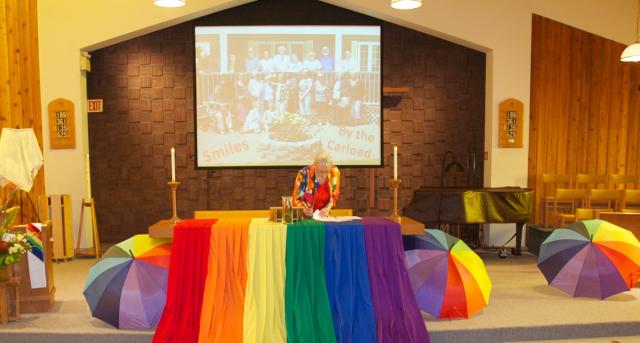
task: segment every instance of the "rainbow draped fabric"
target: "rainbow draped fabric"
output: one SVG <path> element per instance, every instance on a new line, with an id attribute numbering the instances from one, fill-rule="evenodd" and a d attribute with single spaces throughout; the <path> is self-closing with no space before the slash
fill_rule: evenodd
<path id="1" fill-rule="evenodd" d="M 186 220 L 175 227 L 166 305 L 154 337 L 153 342 L 384 342 L 429 342 L 429 337 L 411 288 L 405 262 L 399 224 L 380 218 L 373 218 L 341 223 L 323 223 L 311 219 L 288 225 L 270 222 L 265 219 L 248 219 L 230 218 L 215 220 Z"/>

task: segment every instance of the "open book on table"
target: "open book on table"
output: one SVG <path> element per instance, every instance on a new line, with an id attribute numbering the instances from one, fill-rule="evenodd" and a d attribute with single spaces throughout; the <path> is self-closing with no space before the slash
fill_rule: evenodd
<path id="1" fill-rule="evenodd" d="M 331 217 L 332 216 L 325 217 L 321 215 L 320 210 L 316 210 L 313 214 L 313 219 L 320 221 L 327 222 L 343 222 L 362 219 L 361 217 L 355 216 L 351 216 Z"/>

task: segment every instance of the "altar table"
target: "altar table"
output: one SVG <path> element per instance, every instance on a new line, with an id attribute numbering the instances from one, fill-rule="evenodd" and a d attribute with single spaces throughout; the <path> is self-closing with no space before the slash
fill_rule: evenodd
<path id="1" fill-rule="evenodd" d="M 429 337 L 410 285 L 404 257 L 399 224 L 386 219 L 373 217 L 351 222 L 325 223 L 309 219 L 293 224 L 286 225 L 261 219 L 235 218 L 204 220 L 185 220 L 174 228 L 172 253 L 165 309 L 155 334 L 153 342 L 400 342 L 429 342 Z"/>

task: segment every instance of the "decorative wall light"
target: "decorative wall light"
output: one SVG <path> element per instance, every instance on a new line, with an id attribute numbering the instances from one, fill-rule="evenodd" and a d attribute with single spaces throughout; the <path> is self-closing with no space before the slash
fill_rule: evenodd
<path id="1" fill-rule="evenodd" d="M 638 11 L 636 25 L 636 42 L 630 45 L 622 52 L 620 60 L 623 62 L 640 62 L 640 37 L 639 33 L 640 19 L 640 0 L 638 2 Z"/>
<path id="2" fill-rule="evenodd" d="M 185 5 L 186 0 L 154 0 L 154 4 L 157 6 L 162 7 L 170 7 L 172 8 L 177 7 L 181 7 Z"/>
<path id="3" fill-rule="evenodd" d="M 422 6 L 422 0 L 391 0 L 391 7 L 396 9 L 407 10 L 414 9 L 418 8 Z"/>

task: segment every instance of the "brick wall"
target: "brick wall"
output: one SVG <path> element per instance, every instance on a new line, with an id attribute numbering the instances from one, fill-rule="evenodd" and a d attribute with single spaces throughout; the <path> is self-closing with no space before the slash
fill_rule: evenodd
<path id="1" fill-rule="evenodd" d="M 181 183 L 178 193 L 179 217 L 188 218 L 198 209 L 264 209 L 278 204 L 281 195 L 290 194 L 297 169 L 250 169 L 196 170 L 194 160 L 193 22 L 188 22 L 92 52 L 92 71 L 88 76 L 88 98 L 103 98 L 105 112 L 89 116 L 92 191 L 95 199 L 101 239 L 106 242 L 117 242 L 138 233 L 145 233 L 151 223 L 171 217 L 171 202 L 167 182 L 170 178 L 170 148 L 175 145 L 177 177 Z M 399 201 L 400 208 L 410 201 L 414 190 L 424 185 L 440 186 L 441 182 L 441 161 L 446 151 L 453 151 L 466 168 L 466 159 L 473 152 L 477 157 L 475 185 L 482 185 L 482 159 L 484 139 L 484 91 L 485 57 L 482 53 L 405 28 L 388 23 L 383 23 L 383 85 L 388 86 L 409 86 L 410 90 L 396 108 L 385 109 L 383 115 L 383 140 L 384 168 L 342 168 L 341 195 L 338 207 L 353 208 L 356 215 L 390 214 L 392 203 L 388 180 L 392 174 L 392 145 L 399 145 L 399 174 L 403 181 Z M 374 185 L 374 208 L 369 207 L 371 177 Z"/>

